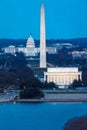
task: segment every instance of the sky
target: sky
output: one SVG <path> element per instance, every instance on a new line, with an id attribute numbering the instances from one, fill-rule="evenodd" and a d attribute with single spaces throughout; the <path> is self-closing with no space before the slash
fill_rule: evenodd
<path id="1" fill-rule="evenodd" d="M 40 35 L 40 12 L 41 4 L 43 3 L 45 7 L 46 23 L 46 38 L 49 39 L 61 39 L 80 38 L 87 37 L 87 0 L 0 0 L 0 38 L 6 38 L 21 39 L 25 39 L 29 37 L 30 33 L 31 33 L 34 39 L 39 39 Z"/>

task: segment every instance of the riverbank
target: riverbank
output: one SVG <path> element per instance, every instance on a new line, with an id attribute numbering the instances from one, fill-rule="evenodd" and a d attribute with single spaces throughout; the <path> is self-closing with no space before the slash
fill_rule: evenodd
<path id="1" fill-rule="evenodd" d="M 45 92 L 44 98 L 38 99 L 17 99 L 16 102 L 87 102 L 87 92 L 80 92 L 76 93 L 68 92 L 64 93 L 66 92 L 57 92 L 59 93 L 55 92 L 56 93 L 52 92 L 51 93 L 49 92 Z"/>
<path id="2" fill-rule="evenodd" d="M 79 100 L 74 99 L 76 100 L 67 99 L 65 100 L 66 99 L 62 100 L 57 100 L 59 99 L 54 100 L 50 99 L 51 100 L 45 99 L 19 99 L 14 102 L 23 103 L 25 102 L 26 103 L 30 102 L 28 103 L 35 103 L 48 102 L 87 102 L 87 100 L 80 100 L 82 99 Z"/>
<path id="3" fill-rule="evenodd" d="M 14 91 L 7 91 L 4 93 L 0 93 L 0 103 L 7 103 L 14 102 L 14 97 L 19 95 L 19 91 L 12 90 Z"/>
<path id="4" fill-rule="evenodd" d="M 62 91 L 44 91 L 44 98 L 38 99 L 19 99 L 19 98 L 15 100 L 15 102 L 32 102 L 30 103 L 35 102 L 33 103 L 42 102 L 87 102 L 87 91 L 81 92 L 83 91 L 78 92 L 80 91 L 66 91 L 68 92 Z M 8 102 L 6 103 L 10 102 L 14 102 L 14 98 L 16 96 L 18 96 L 18 93 L 15 94 L 13 93 L 14 94 L 10 93 L 9 94 L 5 95 L 7 94 L 1 94 L 0 97 L 0 103 Z"/>

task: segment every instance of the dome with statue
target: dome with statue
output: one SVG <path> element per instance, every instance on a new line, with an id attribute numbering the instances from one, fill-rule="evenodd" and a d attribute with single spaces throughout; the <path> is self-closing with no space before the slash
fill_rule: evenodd
<path id="1" fill-rule="evenodd" d="M 30 36 L 27 41 L 26 46 L 27 47 L 31 48 L 35 48 L 35 44 L 34 40 L 31 35 L 30 33 Z"/>

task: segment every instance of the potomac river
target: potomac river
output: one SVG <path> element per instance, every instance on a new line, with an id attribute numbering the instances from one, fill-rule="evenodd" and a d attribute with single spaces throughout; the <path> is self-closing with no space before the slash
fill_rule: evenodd
<path id="1" fill-rule="evenodd" d="M 71 102 L 67 102 L 57 103 L 49 102 L 47 103 L 1 103 L 0 106 L 0 130 L 62 130 L 62 129 L 64 125 L 69 119 L 85 115 L 87 114 L 87 104 L 85 101 L 84 103 L 80 102 L 75 102 L 69 103 Z"/>

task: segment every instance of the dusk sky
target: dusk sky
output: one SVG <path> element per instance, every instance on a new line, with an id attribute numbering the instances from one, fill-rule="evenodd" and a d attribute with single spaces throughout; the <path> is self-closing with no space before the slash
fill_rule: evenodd
<path id="1" fill-rule="evenodd" d="M 30 33 L 31 32 L 34 39 L 39 39 L 40 33 L 40 8 L 42 3 L 44 3 L 46 15 L 46 35 L 47 39 L 61 39 L 74 38 L 87 37 L 87 0 L 0 0 L 0 38 L 6 38 L 23 39 L 28 38 Z"/>

